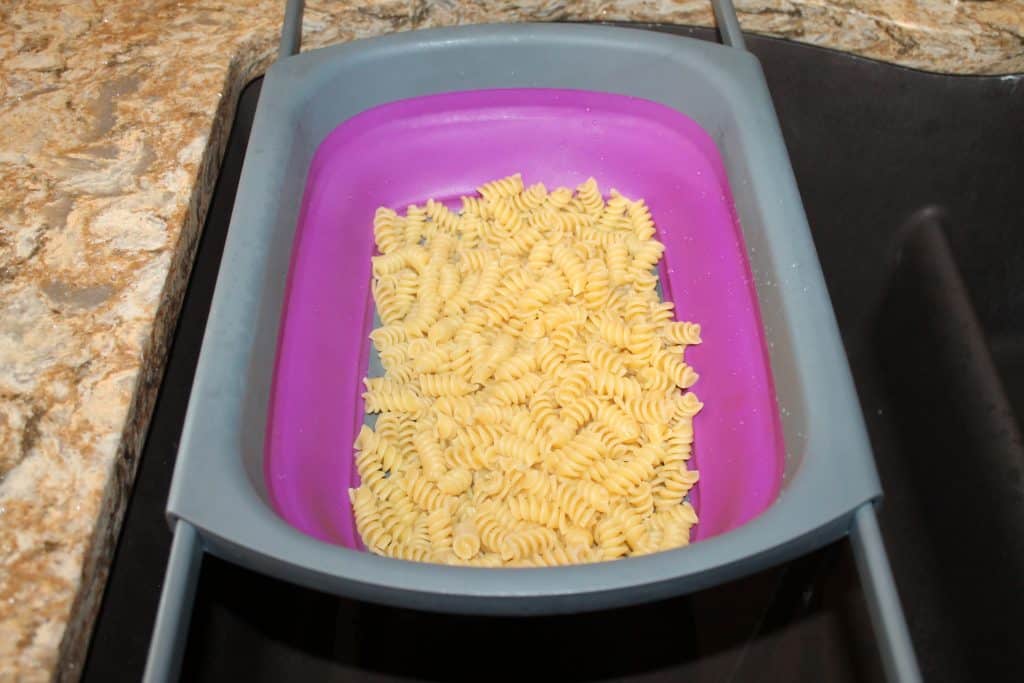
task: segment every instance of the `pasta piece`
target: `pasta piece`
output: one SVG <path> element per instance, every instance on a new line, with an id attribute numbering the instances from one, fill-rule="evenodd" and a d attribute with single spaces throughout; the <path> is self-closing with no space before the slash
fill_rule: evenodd
<path id="1" fill-rule="evenodd" d="M 426 430 L 418 431 L 414 439 L 414 444 L 419 455 L 424 476 L 429 480 L 436 483 L 443 478 L 446 473 L 446 469 L 440 445 L 431 432 Z"/>
<path id="2" fill-rule="evenodd" d="M 517 173 L 516 174 L 497 180 L 486 183 L 477 189 L 479 193 L 485 200 L 493 201 L 502 198 L 508 197 L 522 192 L 524 186 L 523 185 L 521 174 Z"/>
<path id="3" fill-rule="evenodd" d="M 478 554 L 481 548 L 481 539 L 476 529 L 471 522 L 461 522 L 454 530 L 452 545 L 453 552 L 460 559 L 464 561 L 470 560 Z"/>
<path id="4" fill-rule="evenodd" d="M 382 206 L 376 211 L 373 225 L 375 241 L 380 253 L 385 254 L 395 251 L 405 244 L 403 222 L 394 210 Z"/>
<path id="5" fill-rule="evenodd" d="M 439 490 L 446 494 L 456 496 L 466 491 L 472 485 L 473 475 L 469 469 L 462 467 L 457 467 L 448 471 L 438 478 L 437 483 Z"/>
<path id="6" fill-rule="evenodd" d="M 451 513 L 448 509 L 442 508 L 438 508 L 427 514 L 427 527 L 432 548 L 436 550 L 444 550 L 452 547 L 453 527 L 453 522 Z"/>
<path id="7" fill-rule="evenodd" d="M 500 555 L 504 561 L 517 560 L 531 555 L 535 555 L 553 547 L 557 541 L 557 535 L 550 529 L 538 525 L 530 528 L 514 531 L 505 535 L 501 545 Z"/>
<path id="8" fill-rule="evenodd" d="M 492 552 L 500 553 L 508 533 L 504 526 L 496 515 L 492 512 L 486 511 L 482 511 L 475 517 L 475 525 L 478 531 L 483 547 Z"/>
<path id="9" fill-rule="evenodd" d="M 590 178 L 577 188 L 579 198 L 583 209 L 590 214 L 600 214 L 604 208 L 604 204 L 597 183 L 594 178 Z"/>
<path id="10" fill-rule="evenodd" d="M 365 544 L 370 548 L 379 552 L 386 550 L 390 544 L 392 539 L 391 535 L 387 533 L 381 524 L 373 493 L 367 488 L 351 489 L 349 493 L 354 512 L 358 530 Z"/>
<path id="11" fill-rule="evenodd" d="M 553 503 L 550 499 L 522 495 L 508 499 L 508 503 L 511 514 L 517 519 L 536 523 L 552 529 L 558 529 L 563 514 L 557 503 Z"/>
<path id="12" fill-rule="evenodd" d="M 445 374 L 425 374 L 420 376 L 419 380 L 420 390 L 424 396 L 438 397 L 445 396 L 463 396 L 473 392 L 477 389 L 478 385 L 468 382 L 462 377 L 454 373 Z"/>
<path id="13" fill-rule="evenodd" d="M 446 505 L 448 497 L 439 490 L 431 481 L 421 474 L 413 473 L 408 476 L 399 477 L 399 485 L 410 498 L 424 511 L 430 511 Z"/>

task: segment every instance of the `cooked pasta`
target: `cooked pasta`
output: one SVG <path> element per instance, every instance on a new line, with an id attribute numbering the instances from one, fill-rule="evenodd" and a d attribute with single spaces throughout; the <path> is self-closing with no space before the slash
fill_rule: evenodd
<path id="1" fill-rule="evenodd" d="M 365 378 L 365 411 L 378 414 L 374 427 L 363 426 L 354 444 L 360 486 L 349 493 L 357 529 L 369 551 L 400 559 L 484 567 L 565 565 L 647 554 L 688 544 L 697 515 L 685 498 L 700 477 L 687 467 L 694 441 L 693 419 L 703 406 L 691 389 L 699 375 L 684 359 L 685 348 L 702 342 L 700 324 L 675 319 L 674 304 L 659 299 L 655 269 L 664 252 L 649 207 L 612 190 L 606 200 L 592 177 L 575 189 L 527 185 L 518 174 L 483 184 L 476 195 L 463 197 L 458 212 L 433 199 L 400 213 L 384 207 L 375 212 L 373 231 L 378 253 L 372 260 L 372 293 L 382 325 L 369 334 L 384 369 L 383 377 Z"/>

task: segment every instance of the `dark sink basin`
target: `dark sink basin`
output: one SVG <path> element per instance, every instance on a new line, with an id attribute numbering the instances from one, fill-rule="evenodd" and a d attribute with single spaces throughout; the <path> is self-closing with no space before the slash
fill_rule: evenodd
<path id="1" fill-rule="evenodd" d="M 1024 673 L 1019 624 L 1024 612 L 1024 457 L 1020 427 L 1024 409 L 1024 77 L 983 78 L 930 75 L 820 51 L 806 57 L 776 44 L 757 41 L 787 142 L 858 388 L 886 495 L 880 521 L 925 680 L 1012 680 Z"/>
<path id="2" fill-rule="evenodd" d="M 957 77 L 926 74 L 793 43 L 748 36 L 748 47 L 763 61 L 856 381 L 886 495 L 881 515 L 882 529 L 925 681 L 1020 680 L 1024 674 L 1019 624 L 1024 620 L 1024 455 L 1020 430 L 1024 401 L 1024 79 L 1017 77 Z M 612 612 L 544 619 L 490 619 L 433 615 L 354 603 L 269 579 L 207 556 L 204 561 L 182 680 L 479 680 L 480 666 L 498 664 L 496 679 L 537 677 L 539 661 L 548 660 L 544 673 L 560 680 L 853 681 L 880 680 L 881 671 L 848 547 L 842 542 L 795 562 L 685 598 Z M 162 516 L 180 429 L 258 89 L 258 80 L 244 92 L 207 225 L 85 672 L 85 681 L 137 681 L 143 668 L 170 537 Z M 675 27 L 649 27 L 711 40 L 713 31 Z"/>

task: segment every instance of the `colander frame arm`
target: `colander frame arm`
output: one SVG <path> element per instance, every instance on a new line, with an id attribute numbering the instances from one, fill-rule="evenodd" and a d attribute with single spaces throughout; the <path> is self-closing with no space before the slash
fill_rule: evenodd
<path id="1" fill-rule="evenodd" d="M 286 0 L 286 5 L 278 54 L 281 59 L 297 54 L 300 50 L 304 8 L 304 0 Z"/>
<path id="2" fill-rule="evenodd" d="M 877 520 L 874 503 L 866 503 L 856 511 L 850 532 L 850 538 L 856 565 L 869 613 L 886 679 L 894 683 L 915 683 L 922 680 L 909 632 L 899 598 Z"/>
<path id="3" fill-rule="evenodd" d="M 178 680 L 187 638 L 203 553 L 202 542 L 195 527 L 186 521 L 178 519 L 175 524 L 172 544 L 144 672 L 142 680 L 146 683 L 162 683 Z"/>
<path id="4" fill-rule="evenodd" d="M 745 43 L 732 0 L 711 0 L 713 11 L 720 36 L 724 45 L 745 51 Z"/>

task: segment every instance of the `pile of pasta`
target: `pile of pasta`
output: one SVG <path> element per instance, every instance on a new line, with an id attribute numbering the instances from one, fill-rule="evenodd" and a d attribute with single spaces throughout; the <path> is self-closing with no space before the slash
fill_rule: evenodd
<path id="1" fill-rule="evenodd" d="M 541 183 L 525 187 L 519 174 L 482 185 L 477 196 L 464 196 L 458 213 L 433 199 L 400 215 L 388 208 L 377 209 L 373 229 L 380 254 L 372 259 L 373 295 L 382 325 L 370 334 L 386 373 L 365 380 L 365 411 L 378 416 L 374 428 L 363 426 L 354 444 L 361 485 L 349 491 L 358 531 L 370 551 L 400 559 L 480 566 L 546 566 L 606 560 L 685 546 L 698 516 L 685 498 L 699 475 L 686 467 L 693 440 L 693 417 L 703 406 L 690 389 L 699 376 L 684 360 L 685 347 L 700 343 L 700 325 L 675 321 L 672 303 L 659 300 L 656 267 L 663 253 L 648 207 L 612 191 L 606 202 L 592 177 L 574 190 L 562 187 L 549 192 Z"/>

